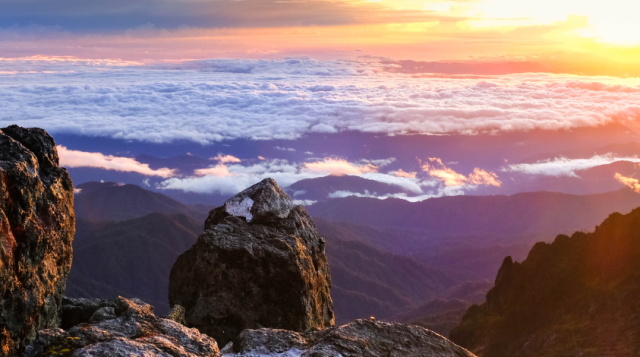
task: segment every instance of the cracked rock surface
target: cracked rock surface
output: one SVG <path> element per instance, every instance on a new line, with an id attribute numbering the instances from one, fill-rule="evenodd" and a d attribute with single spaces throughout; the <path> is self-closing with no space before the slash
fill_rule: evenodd
<path id="1" fill-rule="evenodd" d="M 304 333 L 273 329 L 245 330 L 224 350 L 230 352 L 224 356 L 251 357 L 267 356 L 296 357 L 448 357 L 475 357 L 472 353 L 448 340 L 444 337 L 421 327 L 397 323 L 382 322 L 372 319 L 360 320 L 338 327 L 334 327 L 323 330 Z"/>
<path id="2" fill-rule="evenodd" d="M 39 332 L 36 340 L 27 348 L 25 357 L 49 356 L 68 357 L 123 357 L 134 356 L 157 357 L 217 357 L 221 355 L 214 339 L 201 333 L 195 329 L 191 329 L 173 321 L 155 316 L 153 312 L 153 307 L 137 299 L 128 299 L 120 297 L 113 300 L 83 299 L 65 299 L 63 310 L 71 321 L 62 320 L 67 326 L 78 323 L 66 330 L 58 329 L 43 330 Z"/>
<path id="3" fill-rule="evenodd" d="M 205 225 L 205 231 L 198 239 L 197 243 L 178 258 L 172 269 L 170 277 L 169 298 L 171 306 L 180 305 L 184 307 L 186 326 L 194 327 L 216 339 L 220 345 L 225 345 L 244 330 L 266 327 L 302 332 L 312 328 L 320 329 L 334 325 L 333 304 L 330 295 L 331 279 L 325 251 L 325 240 L 319 236 L 314 222 L 302 206 L 295 206 L 289 196 L 271 179 L 266 179 L 228 200 L 224 205 L 211 211 Z"/>
<path id="4" fill-rule="evenodd" d="M 60 168 L 55 141 L 44 130 L 35 128 L 28 129 L 14 125 L 0 130 L 0 356 L 22 356 L 26 345 L 36 336 L 36 331 L 57 326 L 59 322 L 59 315 L 62 296 L 66 286 L 66 279 L 71 267 L 73 238 L 75 231 L 75 220 L 73 200 L 73 184 L 66 169 Z"/>

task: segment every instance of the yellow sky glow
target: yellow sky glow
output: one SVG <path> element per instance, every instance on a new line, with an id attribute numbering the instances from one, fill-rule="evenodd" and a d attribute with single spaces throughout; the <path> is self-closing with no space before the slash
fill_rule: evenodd
<path id="1" fill-rule="evenodd" d="M 337 18 L 350 19 L 344 23 L 321 25 L 312 24 L 249 28 L 201 28 L 187 27 L 171 30 L 151 28 L 128 29 L 125 34 L 79 35 L 62 33 L 56 41 L 45 39 L 26 40 L 16 35 L 16 42 L 9 40 L 0 43 L 0 53 L 71 55 L 81 58 L 103 58 L 107 55 L 133 61 L 215 58 L 219 57 L 270 58 L 305 55 L 321 58 L 355 58 L 363 55 L 426 61 L 496 61 L 529 61 L 549 64 L 549 70 L 579 74 L 605 74 L 619 76 L 640 75 L 636 64 L 640 59 L 640 4 L 639 0 L 547 0 L 525 1 L 503 0 L 307 0 L 308 3 L 339 4 Z M 268 16 L 285 16 L 277 12 Z"/>

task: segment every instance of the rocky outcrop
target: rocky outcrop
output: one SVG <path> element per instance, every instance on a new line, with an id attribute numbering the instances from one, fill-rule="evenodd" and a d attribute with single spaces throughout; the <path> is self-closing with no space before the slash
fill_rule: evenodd
<path id="1" fill-rule="evenodd" d="M 220 353 L 215 340 L 194 329 L 190 329 L 171 320 L 156 317 L 153 312 L 153 307 L 139 300 L 120 297 L 114 300 L 82 299 L 66 299 L 63 308 L 63 324 L 70 326 L 68 330 L 56 329 L 43 330 L 39 332 L 35 341 L 27 347 L 25 357 L 55 356 L 64 357 L 125 357 L 134 356 L 157 357 L 219 357 Z"/>
<path id="2" fill-rule="evenodd" d="M 194 327 L 213 337 L 222 345 L 234 338 L 243 330 L 268 327 L 302 332 L 312 328 L 325 328 L 334 324 L 333 304 L 330 295 L 331 279 L 325 251 L 325 241 L 317 233 L 315 224 L 302 206 L 295 206 L 289 196 L 271 179 L 266 179 L 227 201 L 224 205 L 211 211 L 205 225 L 205 231 L 194 246 L 180 256 L 173 267 L 170 276 L 169 300 L 172 306 L 177 304 L 184 307 L 187 326 Z"/>
<path id="3" fill-rule="evenodd" d="M 450 336 L 453 341 L 469 349 L 480 356 L 493 357 L 530 357 L 580 356 L 585 357 L 607 356 L 626 357 L 637 356 L 640 349 L 640 305 L 637 300 L 640 295 L 640 208 L 626 215 L 614 213 L 591 233 L 576 233 L 571 236 L 559 235 L 552 244 L 538 243 L 532 248 L 526 260 L 517 263 L 507 256 L 495 279 L 495 286 L 489 291 L 483 304 L 470 307 L 459 325 L 451 331 Z"/>
<path id="4" fill-rule="evenodd" d="M 329 328 L 324 330 L 304 333 L 273 329 L 245 330 L 229 345 L 223 351 L 226 356 L 263 356 L 314 357 L 390 357 L 474 357 L 473 354 L 439 335 L 421 327 L 396 323 L 381 322 L 373 319 L 360 320 L 338 327 Z"/>
<path id="5" fill-rule="evenodd" d="M 72 259 L 72 244 L 75 228 L 72 181 L 66 170 L 59 167 L 59 161 L 54 140 L 43 129 L 27 129 L 16 126 L 11 126 L 0 130 L 0 356 L 20 356 L 29 341 L 35 337 L 37 330 L 58 326 L 60 305 Z"/>

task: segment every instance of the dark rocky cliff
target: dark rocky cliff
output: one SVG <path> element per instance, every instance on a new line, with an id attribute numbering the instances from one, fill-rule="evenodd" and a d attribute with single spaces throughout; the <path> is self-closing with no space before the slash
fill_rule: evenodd
<path id="1" fill-rule="evenodd" d="M 303 332 L 311 328 L 325 328 L 334 324 L 333 304 L 330 295 L 331 279 L 325 251 L 325 240 L 318 235 L 315 224 L 302 206 L 295 206 L 289 196 L 271 179 L 265 179 L 227 201 L 223 206 L 212 210 L 205 224 L 205 233 L 201 235 L 195 245 L 179 257 L 172 269 L 170 277 L 169 298 L 171 306 L 178 304 L 186 308 L 186 323 L 215 338 L 223 346 L 245 329 L 269 327 Z"/>
<path id="2" fill-rule="evenodd" d="M 19 356 L 39 329 L 55 327 L 59 322 L 60 305 L 72 259 L 72 244 L 75 228 L 75 220 L 73 202 L 73 184 L 66 170 L 59 167 L 59 161 L 54 140 L 43 129 L 27 129 L 16 126 L 11 126 L 0 130 L 0 356 Z"/>
<path id="3" fill-rule="evenodd" d="M 450 334 L 452 340 L 481 356 L 492 357 L 610 356 L 621 357 L 637 356 L 640 349 L 640 260 L 640 208 L 626 215 L 613 213 L 592 233 L 576 233 L 571 236 L 559 235 L 552 244 L 539 243 L 532 248 L 526 260 L 521 263 L 515 262 L 509 257 L 505 259 L 496 279 L 494 288 L 489 291 L 484 304 L 470 307 L 462 321 Z"/>

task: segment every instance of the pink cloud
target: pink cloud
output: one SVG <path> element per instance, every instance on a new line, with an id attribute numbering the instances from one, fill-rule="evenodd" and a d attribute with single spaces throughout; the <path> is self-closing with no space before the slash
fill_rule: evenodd
<path id="1" fill-rule="evenodd" d="M 150 168 L 148 164 L 141 163 L 132 158 L 120 157 L 111 155 L 107 155 L 97 152 L 86 152 L 68 149 L 63 146 L 59 146 L 58 151 L 61 166 L 70 168 L 83 167 L 90 167 L 123 172 L 133 172 L 148 176 L 157 176 L 165 178 L 174 176 L 174 170 L 166 168 L 162 168 L 155 170 Z"/>
<path id="2" fill-rule="evenodd" d="M 485 185 L 495 186 L 500 187 L 502 182 L 498 180 L 498 176 L 494 173 L 477 168 L 476 167 L 468 177 L 461 174 L 448 167 L 438 158 L 429 158 L 429 163 L 422 164 L 422 170 L 431 176 L 439 179 L 444 182 L 445 186 Z"/>
<path id="3" fill-rule="evenodd" d="M 616 173 L 614 177 L 620 182 L 630 188 L 634 191 L 638 193 L 640 193 L 640 180 L 629 177 L 624 176 L 618 173 Z"/>
<path id="4" fill-rule="evenodd" d="M 360 175 L 364 173 L 377 172 L 379 167 L 371 164 L 358 165 L 350 163 L 343 159 L 324 158 L 324 160 L 310 163 L 305 163 L 304 166 L 307 171 L 318 173 L 331 174 L 339 174 Z"/>
<path id="5" fill-rule="evenodd" d="M 198 169 L 194 171 L 195 174 L 199 176 L 210 176 L 223 177 L 234 176 L 234 174 L 230 172 L 229 171 L 227 167 L 224 163 L 222 163 L 213 167 L 202 169 Z M 236 161 L 231 161 L 234 162 Z"/>
<path id="6" fill-rule="evenodd" d="M 416 178 L 417 174 L 417 172 L 407 172 L 401 169 L 396 170 L 398 171 L 391 172 L 389 172 L 397 177 L 410 178 Z"/>
<path id="7" fill-rule="evenodd" d="M 232 163 L 240 163 L 241 161 L 240 159 L 231 155 L 225 155 L 219 154 L 216 156 L 209 159 L 212 160 L 216 160 L 223 164 L 231 162 Z"/>
<path id="8" fill-rule="evenodd" d="M 469 175 L 468 179 L 471 184 L 478 185 L 488 185 L 500 187 L 502 182 L 498 180 L 498 176 L 495 173 L 486 171 L 478 168 L 474 168 L 473 172 Z"/>

